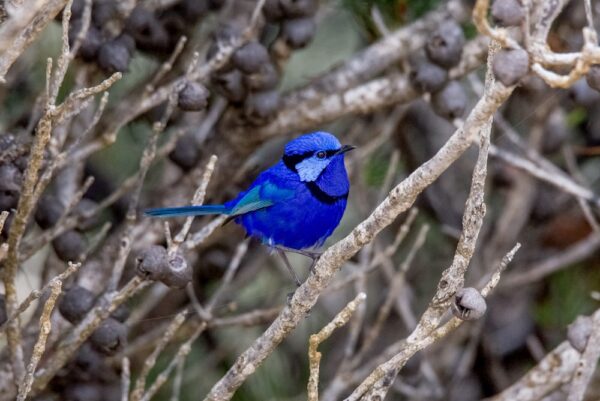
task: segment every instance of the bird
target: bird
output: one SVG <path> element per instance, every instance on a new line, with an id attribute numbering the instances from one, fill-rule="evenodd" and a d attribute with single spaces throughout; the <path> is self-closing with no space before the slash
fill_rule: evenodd
<path id="1" fill-rule="evenodd" d="M 300 135 L 286 144 L 281 159 L 275 164 L 260 173 L 246 190 L 241 192 L 233 199 L 222 204 L 156 208 L 144 210 L 146 215 L 156 217 L 196 216 L 201 215 L 228 215 L 225 223 L 232 220 L 243 227 L 249 237 L 255 238 L 280 255 L 297 286 L 301 284 L 286 256 L 286 252 L 301 254 L 312 259 L 310 269 L 312 273 L 321 254 L 319 250 L 340 223 L 346 208 L 350 185 L 344 158 L 345 154 L 356 147 L 349 145 L 342 145 L 333 134 L 321 131 Z"/>

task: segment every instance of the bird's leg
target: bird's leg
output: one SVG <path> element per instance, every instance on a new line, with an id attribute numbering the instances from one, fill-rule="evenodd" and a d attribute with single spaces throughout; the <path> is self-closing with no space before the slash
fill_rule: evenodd
<path id="1" fill-rule="evenodd" d="M 315 251 L 311 251 L 294 249 L 282 246 L 277 246 L 276 248 L 283 251 L 288 252 L 299 254 L 310 258 L 314 260 L 319 258 L 322 254 L 322 252 Z"/>
<path id="2" fill-rule="evenodd" d="M 289 252 L 299 254 L 307 257 L 312 260 L 309 270 L 311 274 L 315 274 L 315 267 L 319 259 L 323 252 L 313 251 L 301 250 L 285 247 L 280 245 L 275 248 L 281 252 Z"/>
<path id="3" fill-rule="evenodd" d="M 284 263 L 288 269 L 292 276 L 294 281 L 295 281 L 297 287 L 298 287 L 302 284 L 301 283 L 295 272 L 292 267 L 285 253 L 282 249 L 276 248 L 278 253 L 281 257 L 283 259 Z"/>
<path id="4" fill-rule="evenodd" d="M 312 256 L 312 260 L 309 270 L 311 274 L 315 274 L 316 272 L 315 268 L 318 261 L 322 253 L 319 253 L 319 254 L 313 257 Z"/>

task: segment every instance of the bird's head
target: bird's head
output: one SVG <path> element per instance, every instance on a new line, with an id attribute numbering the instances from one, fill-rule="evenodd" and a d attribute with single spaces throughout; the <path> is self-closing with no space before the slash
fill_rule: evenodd
<path id="1" fill-rule="evenodd" d="M 307 182 L 315 181 L 329 166 L 341 168 L 345 174 L 343 159 L 345 152 L 352 150 L 355 146 L 345 145 L 343 147 L 336 137 L 326 132 L 315 132 L 303 135 L 287 143 L 282 160 L 287 167 L 297 173 L 302 181 Z"/>

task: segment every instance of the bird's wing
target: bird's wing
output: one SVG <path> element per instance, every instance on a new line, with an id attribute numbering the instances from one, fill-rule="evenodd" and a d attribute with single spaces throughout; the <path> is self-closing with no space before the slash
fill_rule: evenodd
<path id="1" fill-rule="evenodd" d="M 289 189 L 282 188 L 267 180 L 255 186 L 240 198 L 232 209 L 229 215 L 230 217 L 234 217 L 271 206 L 277 202 L 286 200 L 293 196 L 294 192 Z"/>

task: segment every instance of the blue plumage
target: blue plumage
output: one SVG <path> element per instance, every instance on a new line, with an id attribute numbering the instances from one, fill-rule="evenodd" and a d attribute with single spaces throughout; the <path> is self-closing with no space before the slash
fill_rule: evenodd
<path id="1" fill-rule="evenodd" d="M 145 212 L 146 215 L 156 217 L 166 217 L 189 216 L 203 215 L 220 214 L 228 214 L 229 211 L 225 205 L 204 205 L 202 206 L 193 206 L 175 207 L 165 208 L 147 209 Z"/>
<path id="2" fill-rule="evenodd" d="M 321 246 L 339 224 L 345 210 L 349 188 L 348 176 L 344 164 L 344 153 L 354 147 L 341 145 L 337 138 L 327 132 L 316 132 L 299 137 L 287 143 L 283 156 L 279 162 L 261 173 L 250 186 L 248 190 L 242 192 L 234 199 L 222 205 L 210 205 L 152 209 L 146 211 L 146 215 L 164 217 L 217 214 L 225 214 L 244 227 L 249 235 L 259 239 L 270 247 L 287 250 L 305 250 Z M 310 252 L 299 252 L 311 256 Z"/>

